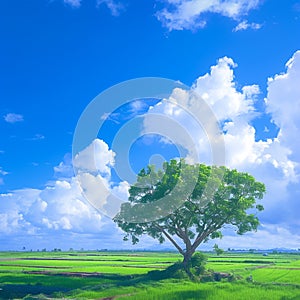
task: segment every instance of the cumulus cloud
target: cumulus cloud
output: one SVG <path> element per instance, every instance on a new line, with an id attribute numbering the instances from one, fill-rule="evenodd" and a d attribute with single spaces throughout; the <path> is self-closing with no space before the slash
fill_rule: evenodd
<path id="1" fill-rule="evenodd" d="M 277 224 L 263 224 L 257 232 L 251 232 L 241 236 L 238 236 L 229 230 L 226 231 L 223 238 L 217 242 L 220 247 L 226 249 L 230 247 L 232 249 L 272 249 L 276 248 L 297 249 L 299 248 L 300 238 L 299 234 L 291 232 L 287 228 Z M 216 241 L 210 241 L 207 245 L 203 244 L 203 248 L 211 249 Z"/>
<path id="2" fill-rule="evenodd" d="M 262 28 L 262 24 L 256 23 L 249 23 L 247 22 L 249 21 L 245 20 L 241 22 L 233 29 L 234 32 L 248 30 L 246 29 L 258 30 L 258 29 Z"/>
<path id="3" fill-rule="evenodd" d="M 2 169 L 4 168 L 0 167 L 0 185 L 4 185 L 4 178 L 2 178 L 8 174 L 10 173 L 4 170 Z"/>
<path id="4" fill-rule="evenodd" d="M 9 123 L 15 123 L 24 121 L 23 115 L 14 113 L 9 113 L 4 116 L 4 120 Z"/>
<path id="5" fill-rule="evenodd" d="M 114 162 L 114 154 L 102 140 L 96 139 L 87 147 L 76 156 L 74 160 L 79 175 L 75 177 L 72 168 L 71 159 L 70 155 L 66 155 L 63 162 L 54 168 L 56 180 L 52 183 L 48 183 L 44 189 L 24 189 L 13 191 L 10 193 L 0 194 L 0 231 L 3 236 L 20 236 L 24 235 L 33 236 L 48 236 L 53 239 L 57 236 L 78 234 L 89 235 L 99 234 L 100 231 L 105 235 L 102 226 L 107 223 L 107 219 L 104 214 L 108 214 L 112 217 L 118 212 L 121 202 L 127 200 L 129 186 L 127 182 L 113 183 L 110 178 L 111 168 Z M 116 231 L 114 223 L 110 221 L 110 225 L 104 230 L 110 230 L 112 235 Z M 6 173 L 1 169 L 2 174 Z"/>
<path id="6" fill-rule="evenodd" d="M 237 66 L 231 58 L 226 57 L 219 59 L 216 65 L 211 67 L 210 72 L 198 78 L 191 88 L 211 107 L 222 128 L 226 152 L 226 163 L 228 167 L 251 173 L 258 180 L 264 182 L 267 188 L 267 193 L 263 203 L 266 209 L 261 215 L 261 219 L 265 226 L 265 233 L 261 236 L 266 236 L 269 227 L 277 224 L 292 235 L 298 235 L 292 232 L 300 229 L 298 214 L 299 214 L 299 163 L 300 159 L 298 134 L 300 125 L 299 121 L 300 93 L 298 81 L 300 74 L 300 50 L 286 64 L 286 72 L 276 75 L 268 80 L 268 93 L 266 99 L 266 111 L 261 113 L 266 115 L 270 114 L 274 122 L 280 129 L 277 137 L 264 140 L 257 140 L 256 130 L 253 124 L 258 115 L 255 108 L 255 104 L 260 93 L 259 86 L 255 85 L 239 87 L 234 76 L 234 70 Z M 167 101 L 163 101 L 149 111 L 160 112 L 166 116 L 171 117 L 190 133 L 203 161 L 210 164 L 207 151 L 211 143 L 211 138 L 205 139 L 203 130 L 199 130 L 177 104 L 182 105 L 195 115 L 200 109 L 197 98 L 192 98 L 192 93 L 177 89 Z M 153 131 L 157 127 L 146 114 L 144 122 L 144 132 Z M 186 146 L 187 156 L 194 151 L 195 145 L 187 142 L 183 142 L 177 138 L 176 142 Z M 158 127 L 164 127 L 164 120 Z"/>
<path id="7" fill-rule="evenodd" d="M 9 193 L 0 195 L 0 229 L 1 235 L 7 236 L 28 235 L 29 240 L 33 236 L 47 236 L 51 237 L 59 236 L 63 234 L 98 234 L 102 231 L 102 227 L 107 221 L 103 220 L 103 216 L 86 201 L 82 194 L 81 186 L 75 177 L 68 181 L 57 181 L 52 185 L 48 185 L 44 190 L 26 189 L 19 190 Z M 115 225 L 111 223 L 111 229 L 113 232 Z"/>
<path id="8" fill-rule="evenodd" d="M 36 134 L 32 137 L 27 139 L 29 141 L 36 141 L 45 139 L 45 136 L 41 134 Z"/>
<path id="9" fill-rule="evenodd" d="M 54 172 L 54 177 L 57 179 L 66 179 L 70 178 L 74 176 L 74 172 L 72 162 L 72 157 L 70 153 L 66 153 L 64 157 L 62 162 L 61 162 L 56 166 L 53 168 Z"/>
<path id="10" fill-rule="evenodd" d="M 81 6 L 81 1 L 83 0 L 63 0 L 65 4 L 70 5 L 72 7 L 77 8 Z"/>
<path id="11" fill-rule="evenodd" d="M 299 117 L 300 113 L 300 88 L 299 84 L 300 68 L 300 51 L 297 51 L 290 60 L 286 63 L 286 72 L 284 72 L 268 79 L 268 94 L 265 101 L 266 102 L 267 112 L 271 114 L 274 122 L 280 129 L 279 136 L 280 143 L 287 145 L 291 151 L 290 155 L 297 161 L 300 162 L 299 143 L 299 137 L 300 121 Z"/>
<path id="12" fill-rule="evenodd" d="M 144 117 L 143 132 L 157 132 L 166 129 L 167 141 L 174 140 L 184 146 L 186 155 L 196 150 L 201 152 L 200 159 L 209 163 L 209 154 L 207 150 L 211 141 L 205 135 L 205 131 L 192 119 L 193 115 L 203 116 L 205 121 L 205 110 L 202 105 L 203 101 L 208 105 L 221 125 L 222 133 L 226 148 L 226 166 L 253 174 L 256 179 L 265 183 L 267 188 L 267 193 L 263 203 L 266 210 L 260 214 L 262 225 L 258 233 L 237 237 L 226 231 L 226 236 L 219 244 L 224 247 L 237 247 L 254 248 L 278 247 L 283 244 L 287 247 L 297 247 L 300 238 L 299 207 L 300 192 L 299 185 L 299 164 L 300 158 L 298 133 L 300 129 L 299 115 L 300 99 L 299 79 L 300 75 L 300 51 L 297 51 L 287 63 L 283 72 L 268 79 L 268 87 L 265 101 L 266 111 L 261 113 L 270 116 L 280 130 L 276 137 L 258 141 L 253 123 L 258 116 L 255 103 L 261 92 L 258 86 L 254 84 L 240 87 L 235 79 L 234 70 L 237 66 L 231 58 L 225 57 L 218 60 L 208 73 L 201 76 L 194 82 L 191 91 L 175 89 L 170 97 L 151 107 Z M 25 189 L 0 195 L 0 231 L 4 236 L 31 235 L 44 234 L 54 238 L 55 234 L 84 235 L 87 240 L 98 241 L 95 235 L 101 233 L 108 248 L 116 248 L 112 235 L 121 241 L 121 232 L 91 205 L 110 216 L 114 216 L 121 202 L 127 199 L 129 186 L 127 182 L 113 183 L 111 176 L 111 170 L 114 166 L 116 155 L 103 140 L 96 139 L 74 157 L 74 166 L 79 176 L 74 177 L 70 156 L 66 156 L 63 162 L 54 168 L 56 180 L 41 190 Z M 147 240 L 143 246 L 152 247 L 151 240 Z M 129 247 L 129 244 L 120 244 L 120 247 Z M 176 130 L 167 130 L 167 128 L 175 128 L 177 122 Z M 187 130 L 191 138 L 185 136 Z M 201 97 L 194 97 L 195 92 Z M 160 141 L 165 143 L 165 138 Z"/>
<path id="13" fill-rule="evenodd" d="M 0 167 L 0 175 L 6 176 L 5 175 L 9 174 L 9 173 L 5 171 Z"/>
<path id="14" fill-rule="evenodd" d="M 118 16 L 123 12 L 125 8 L 123 4 L 114 0 L 97 0 L 96 2 L 96 6 L 98 7 L 102 5 L 105 5 L 110 11 L 113 16 Z M 66 4 L 74 8 L 78 8 L 81 7 L 82 3 L 82 0 L 63 0 L 65 4 Z"/>
<path id="15" fill-rule="evenodd" d="M 83 172 L 95 173 L 99 172 L 105 176 L 110 176 L 110 168 L 114 163 L 114 159 L 115 153 L 111 150 L 109 150 L 108 145 L 104 141 L 99 139 L 95 139 L 90 145 L 80 152 L 75 156 L 73 162 L 74 166 L 78 171 Z"/>
<path id="16" fill-rule="evenodd" d="M 283 169 L 285 176 L 276 178 L 276 181 L 268 183 L 273 192 L 273 197 L 272 201 L 278 203 L 278 207 L 272 207 L 273 213 L 278 215 L 278 219 L 286 223 L 290 230 L 299 232 L 300 228 L 299 217 L 299 199 L 300 194 L 299 183 L 299 176 L 300 170 L 299 165 L 300 161 L 299 140 L 300 120 L 299 122 L 300 104 L 300 88 L 298 83 L 300 74 L 300 51 L 297 51 L 287 63 L 285 71 L 268 79 L 268 93 L 265 100 L 266 104 L 266 110 L 272 117 L 273 122 L 280 128 L 276 141 L 273 145 L 273 151 L 272 156 L 275 163 L 278 164 L 278 169 Z M 277 219 L 269 217 L 269 222 L 275 223 Z M 268 181 L 271 181 L 270 176 L 267 176 Z"/>
<path id="17" fill-rule="evenodd" d="M 217 65 L 211 67 L 210 73 L 208 73 L 198 78 L 193 85 L 192 89 L 204 99 L 212 108 L 218 120 L 221 121 L 247 115 L 255 110 L 253 105 L 256 97 L 259 93 L 259 88 L 257 85 L 245 86 L 238 92 L 236 84 L 234 80 L 234 69 L 238 65 L 230 58 L 224 57 L 218 60 Z"/>
<path id="18" fill-rule="evenodd" d="M 290 159 L 291 151 L 287 144 L 282 144 L 281 130 L 278 137 L 264 141 L 260 140 L 256 141 L 255 128 L 251 123 L 258 115 L 255 108 L 256 99 L 260 92 L 258 85 L 245 86 L 238 89 L 234 76 L 234 68 L 237 66 L 231 58 L 225 57 L 218 60 L 217 64 L 211 67 L 210 72 L 198 78 L 192 86 L 192 90 L 198 94 L 211 108 L 216 118 L 223 127 L 223 136 L 226 147 L 226 164 L 230 167 L 246 170 L 253 169 L 254 165 L 260 166 L 265 163 L 273 165 L 274 168 L 282 171 L 282 175 L 289 179 L 292 183 L 296 178 L 296 162 Z M 187 109 L 192 114 L 196 115 L 203 107 L 199 106 L 200 100 L 195 101 L 192 93 L 177 89 L 173 93 L 168 101 L 162 102 L 152 108 L 150 112 L 159 111 L 166 115 L 171 117 L 183 127 L 188 129 L 189 134 L 198 140 L 200 152 L 210 146 L 203 144 L 203 135 L 196 126 L 193 126 L 192 122 L 177 104 L 181 105 Z M 144 126 L 146 131 L 153 131 L 157 125 L 147 121 L 148 116 L 145 117 Z M 185 146 L 189 153 L 193 151 L 193 146 L 185 142 Z M 292 110 L 290 107 L 286 109 L 287 115 Z M 291 122 L 290 117 L 282 117 L 287 119 Z M 208 138 L 205 143 L 211 143 Z M 206 117 L 204 114 L 199 117 Z M 278 126 L 282 125 L 278 121 Z"/>
<path id="19" fill-rule="evenodd" d="M 125 8 L 123 4 L 120 2 L 119 2 L 112 0 L 97 0 L 97 6 L 99 6 L 103 4 L 107 6 L 107 8 L 112 12 L 110 13 L 114 16 L 118 16 L 123 12 Z"/>
<path id="20" fill-rule="evenodd" d="M 168 0 L 163 0 L 167 7 L 166 7 L 159 11 L 156 15 L 159 21 L 161 21 L 164 26 L 171 30 L 195 29 L 204 27 L 206 25 L 205 16 L 206 13 L 215 13 L 236 20 L 245 15 L 251 10 L 257 8 L 262 1 L 260 0 L 227 0 L 223 1 L 219 0 L 210 0 L 206 1 L 198 0 L 184 0 L 180 1 Z"/>
<path id="21" fill-rule="evenodd" d="M 111 179 L 111 169 L 114 165 L 115 161 L 115 154 L 103 140 L 95 139 L 92 143 L 76 155 L 73 160 L 73 165 L 76 171 L 77 177 L 76 177 L 87 200 L 96 208 L 103 213 L 113 218 L 119 210 L 122 203 L 127 199 L 129 186 L 127 182 L 114 183 Z"/>

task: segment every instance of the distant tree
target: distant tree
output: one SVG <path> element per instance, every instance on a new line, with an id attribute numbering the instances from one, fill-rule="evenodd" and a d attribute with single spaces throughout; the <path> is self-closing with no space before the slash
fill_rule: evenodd
<path id="1" fill-rule="evenodd" d="M 219 247 L 216 243 L 213 247 L 214 250 L 218 256 L 224 253 L 224 250 L 220 248 Z"/>
<path id="2" fill-rule="evenodd" d="M 156 171 L 154 165 L 141 170 L 137 177 L 137 182 L 130 187 L 129 203 L 124 203 L 114 219 L 118 226 L 126 232 L 124 240 L 131 239 L 133 244 L 139 243 L 139 236 L 146 234 L 156 239 L 162 244 L 167 238 L 183 257 L 183 266 L 188 273 L 192 256 L 200 244 L 211 239 L 222 237 L 221 230 L 227 223 L 236 228 L 236 232 L 241 235 L 249 231 L 256 230 L 259 224 L 256 212 L 263 210 L 263 206 L 255 202 L 263 198 L 265 191 L 265 186 L 250 175 L 223 167 L 212 167 L 201 164 L 189 165 L 182 159 L 179 161 L 173 160 L 164 163 L 163 170 Z M 159 217 L 153 221 L 135 223 L 127 221 L 126 214 L 132 207 L 145 203 L 153 203 L 167 195 L 178 204 L 178 199 L 182 201 L 181 206 L 166 216 Z M 182 174 L 188 174 L 187 178 L 196 178 L 196 184 L 192 192 L 186 196 L 186 186 Z M 203 197 L 205 197 L 205 187 L 210 179 L 214 182 L 214 189 L 203 206 Z M 172 194 L 173 189 L 176 184 L 177 192 Z M 183 248 L 178 239 L 184 244 Z M 217 174 L 222 173 L 222 178 Z"/>

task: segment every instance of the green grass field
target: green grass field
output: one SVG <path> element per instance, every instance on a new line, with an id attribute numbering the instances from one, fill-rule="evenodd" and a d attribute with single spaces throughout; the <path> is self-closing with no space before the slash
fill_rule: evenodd
<path id="1" fill-rule="evenodd" d="M 261 254 L 227 253 L 221 256 L 216 256 L 212 254 L 208 254 L 207 268 L 222 272 L 232 273 L 240 277 L 238 281 L 228 282 L 225 278 L 220 282 L 210 282 L 204 283 L 192 282 L 182 279 L 169 279 L 158 281 L 151 280 L 144 275 L 151 270 L 162 270 L 182 258 L 177 253 L 155 252 L 5 252 L 1 252 L 0 257 L 0 299 L 138 299 L 222 299 L 228 299 L 232 300 L 239 299 L 271 299 L 292 300 L 300 299 L 300 255 L 292 254 L 271 254 L 265 257 Z M 246 278 L 252 274 L 253 282 L 247 282 Z"/>

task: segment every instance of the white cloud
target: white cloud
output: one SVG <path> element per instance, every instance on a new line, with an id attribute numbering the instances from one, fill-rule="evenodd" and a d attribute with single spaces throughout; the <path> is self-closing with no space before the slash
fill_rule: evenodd
<path id="1" fill-rule="evenodd" d="M 248 29 L 257 30 L 261 28 L 262 28 L 262 24 L 256 23 L 249 23 L 247 22 L 249 21 L 245 20 L 241 22 L 233 29 L 234 32 L 246 30 Z"/>
<path id="2" fill-rule="evenodd" d="M 118 16 L 123 12 L 125 8 L 123 4 L 114 0 L 97 0 L 97 6 L 99 6 L 103 4 L 105 4 L 110 11 L 113 16 Z"/>
<path id="3" fill-rule="evenodd" d="M 24 121 L 23 115 L 14 113 L 9 113 L 4 116 L 4 120 L 9 123 L 15 123 Z"/>
<path id="4" fill-rule="evenodd" d="M 225 57 L 219 60 L 216 65 L 211 67 L 210 72 L 199 77 L 192 87 L 210 106 L 218 119 L 223 125 L 223 136 L 226 146 L 227 166 L 253 174 L 256 179 L 265 183 L 267 187 L 267 193 L 263 203 L 266 210 L 259 215 L 263 225 L 257 233 L 250 233 L 245 236 L 238 237 L 226 231 L 226 237 L 220 241 L 220 246 L 230 247 L 259 248 L 279 247 L 283 244 L 287 247 L 296 247 L 300 239 L 299 206 L 300 193 L 299 184 L 299 164 L 300 160 L 299 139 L 300 122 L 298 117 L 300 112 L 300 90 L 298 82 L 300 75 L 300 50 L 293 55 L 286 65 L 286 70 L 282 73 L 274 76 L 268 80 L 268 92 L 266 98 L 266 111 L 280 129 L 278 136 L 264 141 L 256 139 L 256 133 L 253 122 L 257 116 L 255 109 L 255 102 L 260 92 L 259 88 L 256 84 L 241 87 L 235 82 L 234 71 L 236 65 L 232 59 Z M 45 235 L 54 240 L 57 235 L 69 234 L 67 240 L 71 243 L 71 237 L 81 235 L 90 246 L 93 241 L 99 241 L 97 235 L 101 235 L 107 248 L 130 247 L 129 243 L 125 244 L 121 242 L 121 233 L 112 222 L 107 220 L 88 204 L 82 195 L 83 190 L 93 206 L 113 217 L 122 201 L 128 198 L 128 182 L 113 183 L 111 179 L 111 169 L 114 165 L 115 155 L 103 141 L 96 139 L 85 149 L 76 155 L 74 162 L 79 171 L 80 176 L 75 178 L 71 170 L 70 157 L 66 156 L 63 162 L 55 167 L 56 181 L 42 190 L 24 189 L 0 195 L 0 231 L 2 235 L 12 237 Z M 203 154 L 202 158 L 207 159 L 206 147 L 210 140 L 204 139 L 204 133 L 199 131 L 199 125 L 192 121 L 188 112 L 184 112 L 177 104 L 181 104 L 193 113 L 193 110 L 201 111 L 201 105 L 197 102 L 198 98 L 186 91 L 175 89 L 171 96 L 172 103 L 165 100 L 150 109 L 144 120 L 144 130 L 151 132 L 165 128 L 166 121 L 172 127 L 172 119 L 179 124 L 174 131 L 174 139 L 186 146 L 187 152 L 194 151 L 179 129 L 189 131 L 193 141 Z M 156 243 L 149 238 L 139 247 L 150 247 Z M 157 115 L 160 117 L 159 122 L 152 122 Z M 173 136 L 168 136 L 171 141 Z"/>
<path id="5" fill-rule="evenodd" d="M 25 189 L 12 192 L 12 193 L 0 195 L 0 202 L 1 214 L 0 232 L 5 235 L 10 234 L 51 234 L 57 234 L 48 230 L 53 230 L 59 232 L 66 230 L 71 230 L 74 232 L 96 232 L 100 230 L 101 226 L 101 217 L 83 198 L 79 184 L 74 178 L 70 182 L 62 181 L 56 181 L 52 186 L 48 186 L 43 190 Z"/>
<path id="6" fill-rule="evenodd" d="M 32 137 L 27 139 L 29 141 L 36 141 L 45 139 L 45 136 L 41 134 L 36 134 Z"/>
<path id="7" fill-rule="evenodd" d="M 300 113 L 300 87 L 299 83 L 300 69 L 300 51 L 297 51 L 290 60 L 286 64 L 287 71 L 268 79 L 268 94 L 266 100 L 267 112 L 271 114 L 274 122 L 280 128 L 279 139 L 281 143 L 287 145 L 291 151 L 291 156 L 299 162 L 300 161 L 299 144 L 299 139 L 300 121 L 299 117 Z"/>
<path id="8" fill-rule="evenodd" d="M 242 16 L 246 15 L 250 10 L 257 8 L 262 1 L 260 0 L 205 0 L 207 1 L 199 0 L 183 0 L 179 1 L 169 0 L 162 1 L 167 5 L 167 7 L 156 13 L 158 20 L 162 21 L 162 24 L 170 30 L 196 29 L 204 27 L 206 24 L 204 13 L 215 13 L 233 19 L 238 19 Z"/>
<path id="9" fill-rule="evenodd" d="M 9 172 L 8 172 L 2 169 L 4 168 L 0 167 L 0 176 L 5 176 L 9 174 Z M 4 181 L 3 177 L 0 177 L 0 185 L 4 185 Z"/>
<path id="10" fill-rule="evenodd" d="M 238 85 L 235 80 L 233 71 L 236 66 L 232 59 L 226 57 L 219 60 L 217 64 L 211 68 L 210 72 L 198 78 L 192 87 L 211 107 L 216 117 L 223 125 L 223 136 L 226 148 L 226 166 L 253 174 L 256 179 L 265 183 L 267 188 L 267 193 L 263 203 L 266 210 L 259 215 L 266 228 L 276 224 L 299 239 L 299 234 L 291 232 L 296 228 L 300 229 L 298 214 L 299 214 L 299 164 L 300 160 L 299 141 L 300 121 L 299 123 L 300 95 L 299 81 L 300 73 L 300 51 L 297 51 L 287 65 L 287 71 L 268 80 L 268 93 L 266 101 L 267 111 L 262 113 L 270 113 L 274 122 L 280 129 L 278 137 L 262 140 L 256 140 L 256 130 L 252 123 L 258 115 L 255 110 L 255 102 L 260 92 L 259 87 L 255 85 L 245 86 L 238 89 Z M 196 147 L 200 152 L 200 157 L 205 163 L 210 163 L 206 151 L 210 148 L 209 140 L 203 138 L 203 132 L 196 127 L 188 116 L 180 111 L 181 109 L 172 103 L 181 104 L 194 114 L 201 109 L 198 102 L 192 101 L 190 93 L 177 89 L 168 100 L 172 102 L 163 101 L 154 107 L 150 112 L 159 112 L 179 123 L 181 127 L 186 129 L 194 139 L 198 139 Z M 154 130 L 157 126 L 162 127 L 167 127 L 166 122 L 162 119 L 159 125 L 152 123 L 148 115 L 144 119 L 145 132 Z M 189 154 L 194 151 L 195 146 L 187 142 L 183 143 L 183 136 L 174 140 L 185 146 Z M 177 130 L 170 130 L 175 132 L 180 137 Z"/>
<path id="11" fill-rule="evenodd" d="M 107 144 L 103 140 L 95 139 L 92 143 L 74 157 L 73 163 L 77 176 L 76 178 L 87 200 L 96 208 L 101 212 L 113 218 L 119 210 L 122 203 L 127 199 L 129 186 L 126 180 L 117 184 L 113 183 L 111 179 L 111 169 L 114 165 L 115 161 L 115 153 L 109 149 Z"/>
<path id="12" fill-rule="evenodd" d="M 76 155 L 73 162 L 74 166 L 77 170 L 81 172 L 96 173 L 100 172 L 103 176 L 108 177 L 110 176 L 110 168 L 114 163 L 114 159 L 115 153 L 111 150 L 109 150 L 108 146 L 103 140 L 95 139 L 90 145 Z"/>
<path id="13" fill-rule="evenodd" d="M 77 8 L 81 6 L 81 1 L 83 0 L 64 0 L 64 3 L 70 5 L 72 7 Z"/>
<path id="14" fill-rule="evenodd" d="M 0 167 L 0 175 L 6 176 L 5 175 L 9 174 L 9 173 L 5 171 Z"/>
<path id="15" fill-rule="evenodd" d="M 21 232 L 24 234 L 32 233 L 35 231 L 35 227 L 30 225 L 24 217 L 29 210 L 32 200 L 38 195 L 39 191 L 32 189 L 26 189 L 22 190 L 17 190 L 12 193 L 0 194 L 0 209 L 1 215 L 0 220 L 0 231 L 2 235 L 13 235 Z"/>
<path id="16" fill-rule="evenodd" d="M 71 177 L 73 174 L 73 169 L 72 165 L 68 164 L 63 163 L 65 162 L 60 162 L 59 165 L 54 167 L 55 175 L 59 177 Z"/>
<path id="17" fill-rule="evenodd" d="M 91 174 L 87 172 L 77 174 L 77 178 L 87 200 L 96 208 L 102 212 L 106 212 L 103 207 L 107 204 L 107 200 L 110 194 L 110 185 L 107 179 L 102 177 L 101 175 L 97 175 Z"/>
<path id="18" fill-rule="evenodd" d="M 74 177 L 70 170 L 70 156 L 66 155 L 63 162 L 54 168 L 56 177 L 62 176 L 52 183 L 50 183 L 43 189 L 23 189 L 0 195 L 0 231 L 3 236 L 8 236 L 13 237 L 27 235 L 29 240 L 41 236 L 46 237 L 52 240 L 66 234 L 77 234 L 90 235 L 94 237 L 101 232 L 106 235 L 102 227 L 108 222 L 103 213 L 109 214 L 112 218 L 112 213 L 117 213 L 120 206 L 121 202 L 127 199 L 129 186 L 127 182 L 121 182 L 117 184 L 110 182 L 110 168 L 114 161 L 114 154 L 103 141 L 96 139 L 85 149 L 76 156 L 77 167 L 81 169 L 78 177 Z M 116 234 L 115 224 L 110 220 L 111 235 Z M 96 158 L 96 167 L 93 163 L 94 155 Z M 105 177 L 95 172 L 100 171 Z"/>
<path id="19" fill-rule="evenodd" d="M 98 7 L 104 4 L 110 11 L 113 16 L 118 16 L 123 12 L 125 8 L 123 4 L 114 0 L 97 0 L 96 2 L 96 6 Z M 81 7 L 82 3 L 82 0 L 63 0 L 65 4 L 66 4 L 74 8 L 78 8 Z"/>
<path id="20" fill-rule="evenodd" d="M 225 57 L 218 60 L 217 65 L 211 67 L 210 73 L 205 74 L 204 76 L 200 76 L 195 82 L 192 88 L 197 93 L 211 106 L 218 120 L 221 121 L 228 119 L 233 119 L 242 115 L 246 116 L 255 110 L 253 106 L 256 97 L 259 93 L 259 88 L 257 85 L 245 86 L 238 92 L 234 76 L 233 69 L 237 66 L 231 58 Z"/>
<path id="21" fill-rule="evenodd" d="M 234 232 L 230 230 L 226 230 L 222 239 L 217 241 L 217 243 L 221 248 L 225 249 L 229 248 L 234 249 L 272 249 L 276 248 L 297 249 L 299 248 L 300 238 L 299 234 L 290 232 L 287 228 L 279 225 L 267 224 L 263 224 L 260 229 L 256 232 L 252 232 L 241 236 L 234 234 Z M 201 246 L 205 249 L 211 250 L 213 245 L 216 243 L 216 240 L 212 240 L 206 245 Z"/>
<path id="22" fill-rule="evenodd" d="M 255 166 L 259 167 L 263 164 L 271 164 L 275 169 L 279 169 L 284 177 L 293 182 L 296 178 L 295 168 L 297 163 L 289 158 L 291 151 L 287 144 L 281 143 L 282 139 L 281 134 L 277 138 L 264 141 L 256 141 L 255 133 L 255 129 L 251 123 L 257 115 L 255 111 L 255 104 L 256 98 L 260 91 L 258 85 L 245 86 L 238 90 L 234 77 L 233 69 L 237 66 L 232 59 L 225 57 L 218 60 L 217 65 L 211 67 L 211 72 L 199 77 L 192 86 L 192 90 L 202 97 L 211 108 L 217 120 L 225 125 L 223 127 L 224 132 L 223 136 L 226 147 L 226 164 L 230 167 L 242 170 L 253 170 Z M 181 108 L 169 102 L 182 105 L 195 115 L 203 108 L 199 107 L 200 100 L 190 98 L 194 95 L 180 89 L 176 89 L 171 96 L 169 101 L 160 103 L 153 108 L 150 112 L 161 112 L 166 116 L 171 117 L 190 133 L 194 140 L 198 139 L 198 145 L 197 149 L 201 149 L 202 155 L 210 146 L 206 143 L 210 143 L 209 139 L 204 140 L 203 132 L 199 130 L 183 112 Z M 177 142 L 181 136 L 180 144 L 185 146 L 189 153 L 194 151 L 195 146 L 187 141 L 183 142 L 183 134 L 179 134 L 177 130 L 170 130 L 176 132 Z M 163 127 L 165 125 L 147 121 L 149 116 L 146 116 L 144 121 L 145 131 L 155 131 L 156 126 Z M 166 123 L 166 118 L 161 121 Z M 205 117 L 204 114 L 199 117 Z"/>

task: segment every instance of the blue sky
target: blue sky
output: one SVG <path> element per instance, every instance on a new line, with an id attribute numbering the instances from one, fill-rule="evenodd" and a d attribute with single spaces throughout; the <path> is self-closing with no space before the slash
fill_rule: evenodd
<path id="1" fill-rule="evenodd" d="M 77 123 L 86 106 L 101 92 L 123 81 L 141 77 L 161 77 L 179 81 L 189 86 L 208 102 L 224 130 L 227 166 L 251 173 L 267 184 L 268 192 L 264 200 L 265 210 L 261 216 L 262 225 L 258 233 L 236 238 L 230 230 L 219 245 L 225 247 L 300 247 L 299 198 L 299 139 L 297 134 L 300 124 L 298 119 L 300 103 L 299 81 L 300 73 L 300 1 L 248 0 L 205 1 L 190 0 L 174 1 L 55 0 L 10 1 L 5 0 L 0 2 L 0 100 L 0 249 L 45 248 L 129 248 L 130 243 L 122 243 L 122 234 L 109 219 L 93 208 L 82 196 L 72 170 L 72 144 Z M 117 194 L 126 197 L 126 178 L 117 179 L 115 170 L 120 153 L 111 148 L 117 131 L 132 118 L 139 116 L 140 136 L 134 144 L 128 157 L 134 171 L 150 161 L 160 161 L 160 155 L 168 159 L 179 154 L 174 146 L 157 136 L 142 135 L 156 129 L 151 122 L 151 113 L 157 113 L 175 121 L 192 134 L 198 147 L 204 147 L 201 136 L 194 131 L 193 125 L 184 114 L 179 117 L 166 103 L 148 100 L 141 104 L 120 108 L 107 120 L 94 143 L 101 153 L 99 165 L 106 183 Z M 158 248 L 156 241 L 145 238 L 138 248 Z"/>

